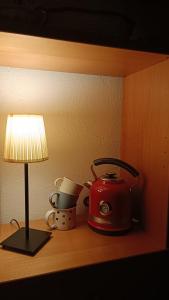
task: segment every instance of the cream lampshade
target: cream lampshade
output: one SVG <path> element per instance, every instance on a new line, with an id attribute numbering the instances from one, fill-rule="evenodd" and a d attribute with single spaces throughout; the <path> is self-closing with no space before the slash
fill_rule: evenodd
<path id="1" fill-rule="evenodd" d="M 48 154 L 46 138 L 43 117 L 40 115 L 9 115 L 7 119 L 6 134 L 5 146 L 4 155 L 4 160 L 10 162 L 19 162 L 26 163 L 42 161 L 48 159 Z"/>
<path id="2" fill-rule="evenodd" d="M 51 234 L 50 232 L 39 230 L 29 228 L 29 193 L 28 170 L 28 163 L 39 162 L 43 161 L 48 159 L 48 155 L 47 146 L 44 123 L 42 115 L 9 115 L 7 119 L 6 132 L 5 146 L 4 151 L 4 160 L 10 162 L 20 163 L 24 163 L 25 193 L 25 227 L 21 228 L 16 232 L 8 238 L 1 243 L 2 247 L 6 249 L 19 252 L 30 255 L 34 255 L 47 241 Z"/>

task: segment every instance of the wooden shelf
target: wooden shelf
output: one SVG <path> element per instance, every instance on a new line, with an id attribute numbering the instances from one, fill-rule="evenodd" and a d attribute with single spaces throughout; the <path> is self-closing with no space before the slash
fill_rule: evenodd
<path id="1" fill-rule="evenodd" d="M 0 278 L 0 283 L 8 282 L 19 279 L 29 278 L 40 275 L 53 273 L 68 270 L 85 266 L 119 259 L 152 252 L 163 250 L 152 240 L 151 236 L 140 230 L 136 232 L 132 231 L 124 236 L 107 236 L 96 233 L 87 226 L 86 216 L 77 216 L 77 227 L 69 231 L 64 231 L 54 230 L 52 233 L 52 237 L 48 243 L 33 257 L 31 257 L 2 249 L 0 249 L 0 263 L 1 267 Z M 4 225 L 0 225 L 0 241 L 1 241 L 13 233 L 16 229 L 15 225 L 6 224 Z M 31 221 L 31 228 L 46 230 L 48 230 L 47 226 L 43 220 Z"/>
<path id="2" fill-rule="evenodd" d="M 151 66 L 169 58 L 169 55 L 151 53 L 140 51 L 121 49 L 87 44 L 64 41 L 32 36 L 8 33 L 0 32 L 0 66 L 7 66 L 19 68 L 38 69 L 65 72 L 102 75 L 115 76 L 126 76 Z"/>

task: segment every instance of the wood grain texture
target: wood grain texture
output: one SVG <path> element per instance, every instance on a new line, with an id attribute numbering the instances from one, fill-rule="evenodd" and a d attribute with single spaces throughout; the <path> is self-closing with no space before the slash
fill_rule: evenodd
<path id="1" fill-rule="evenodd" d="M 122 158 L 132 164 L 142 172 L 144 180 L 144 196 L 142 200 L 144 208 L 144 222 L 146 231 L 154 238 L 158 244 L 164 247 L 166 243 L 167 233 L 167 220 L 168 200 L 169 178 L 169 61 L 167 60 L 166 62 L 160 63 L 147 69 L 127 77 L 124 81 L 124 91 L 122 133 L 122 145 L 121 152 Z"/>
<path id="2" fill-rule="evenodd" d="M 0 32 L 0 65 L 3 66 L 49 70 L 67 72 L 71 72 L 89 74 L 94 74 L 116 76 L 124 76 L 136 72 L 161 61 L 166 60 L 169 56 L 167 55 L 130 50 L 129 50 L 100 46 L 51 39 L 15 34 Z"/>
<path id="3" fill-rule="evenodd" d="M 31 257 L 2 249 L 0 249 L 0 283 L 12 281 L 18 279 L 28 278 L 44 274 L 48 274 L 65 270 L 73 269 L 79 267 L 96 264 L 97 263 L 110 261 L 118 259 L 146 253 L 150 253 L 155 251 L 162 250 L 152 239 L 151 236 L 141 231 L 132 231 L 124 236 L 107 236 L 96 233 L 88 227 L 85 216 L 78 216 L 76 228 L 68 231 L 64 231 L 54 230 L 52 233 L 52 237 L 48 243 L 33 257 Z M 7 224 L 5 225 L 0 225 L 0 241 L 13 233 L 16 229 L 14 225 Z M 48 230 L 43 220 L 31 221 L 31 228 L 46 230 Z"/>

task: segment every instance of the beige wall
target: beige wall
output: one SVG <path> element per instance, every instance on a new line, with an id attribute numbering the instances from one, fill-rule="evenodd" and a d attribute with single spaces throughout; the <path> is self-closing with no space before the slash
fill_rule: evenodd
<path id="1" fill-rule="evenodd" d="M 44 115 L 49 153 L 49 160 L 43 163 L 29 164 L 30 194 L 30 219 L 43 218 L 45 213 L 50 207 L 48 201 L 49 194 L 54 190 L 53 180 L 58 177 L 66 176 L 80 183 L 92 178 L 90 170 L 90 164 L 95 158 L 108 156 L 113 157 L 119 157 L 121 117 L 122 79 L 103 76 L 82 75 L 78 74 L 19 69 L 0 67 L 0 223 L 9 222 L 10 218 L 24 219 L 24 198 L 23 165 L 7 163 L 3 162 L 3 149 L 6 118 L 8 113 L 36 113 Z M 82 204 L 82 199 L 88 192 L 85 187 L 78 200 L 77 213 L 83 213 L 85 208 Z M 102 173 L 104 168 L 98 166 L 98 173 Z"/>

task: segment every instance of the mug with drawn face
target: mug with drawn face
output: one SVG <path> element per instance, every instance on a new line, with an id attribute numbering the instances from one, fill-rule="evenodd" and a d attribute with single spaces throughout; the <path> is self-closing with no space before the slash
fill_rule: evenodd
<path id="1" fill-rule="evenodd" d="M 61 192 L 53 192 L 49 197 L 49 201 L 52 207 L 54 208 L 63 209 L 67 209 L 76 206 L 76 203 L 78 199 L 78 196 L 65 193 Z"/>
<path id="2" fill-rule="evenodd" d="M 65 209 L 61 209 L 53 208 L 53 209 L 46 212 L 45 217 L 45 221 L 49 228 L 49 229 L 54 230 L 52 229 L 65 230 L 69 230 L 74 228 L 75 226 L 76 228 L 76 207 L 71 207 L 73 208 Z"/>
<path id="3" fill-rule="evenodd" d="M 66 177 L 61 177 L 63 178 L 57 178 L 54 182 L 54 184 L 56 187 L 57 192 L 60 192 L 72 195 L 80 196 L 79 195 L 84 186 L 78 183 L 76 183 L 70 179 Z"/>

